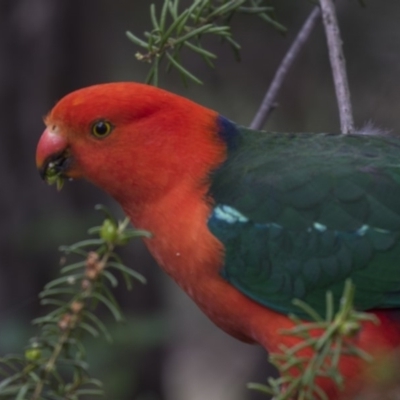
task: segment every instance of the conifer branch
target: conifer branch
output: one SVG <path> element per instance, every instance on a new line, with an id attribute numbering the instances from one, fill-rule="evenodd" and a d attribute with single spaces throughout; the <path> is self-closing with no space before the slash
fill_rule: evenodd
<path id="1" fill-rule="evenodd" d="M 276 72 L 267 92 L 250 126 L 250 128 L 258 130 L 263 127 L 270 114 L 276 106 L 276 99 L 286 77 L 291 67 L 309 38 L 311 33 L 316 25 L 320 18 L 320 9 L 317 5 L 313 10 L 303 25 L 294 41 L 285 56 Z"/>
<path id="2" fill-rule="evenodd" d="M 336 94 L 339 112 L 341 128 L 341 132 L 345 134 L 354 132 L 355 131 L 351 101 L 345 61 L 342 45 L 342 41 L 333 0 L 320 0 L 320 3 L 327 41 L 329 54 Z"/>
<path id="3" fill-rule="evenodd" d="M 204 35 L 213 35 L 227 42 L 232 48 L 238 60 L 240 59 L 240 45 L 234 40 L 230 25 L 232 18 L 239 13 L 257 15 L 280 32 L 286 32 L 286 28 L 276 21 L 273 14 L 274 8 L 264 4 L 265 0 L 195 0 L 190 7 L 180 10 L 180 0 L 165 0 L 158 17 L 155 5 L 150 5 L 150 12 L 153 30 L 144 32 L 144 39 L 140 38 L 129 31 L 126 32 L 127 37 L 136 45 L 146 50 L 135 54 L 138 61 L 148 62 L 151 66 L 146 82 L 157 86 L 159 81 L 159 68 L 162 61 L 167 60 L 167 71 L 173 68 L 177 70 L 185 83 L 187 79 L 199 84 L 203 83 L 198 77 L 181 64 L 180 55 L 184 48 L 196 53 L 211 67 L 217 56 L 203 47 L 201 40 Z"/>
<path id="4" fill-rule="evenodd" d="M 96 337 L 102 334 L 110 341 L 111 337 L 103 323 L 93 312 L 96 307 L 101 304 L 107 308 L 118 322 L 123 318 L 116 300 L 108 287 L 118 286 L 118 280 L 111 271 L 116 271 L 122 274 L 129 290 L 132 278 L 144 283 L 145 279 L 141 275 L 125 266 L 114 251 L 116 247 L 124 245 L 133 237 L 149 236 L 148 232 L 128 228 L 129 220 L 118 222 L 101 206 L 97 207 L 106 212 L 106 218 L 101 226 L 90 229 L 89 234 L 97 234 L 98 238 L 85 240 L 70 246 L 65 246 L 60 249 L 67 255 L 76 255 L 82 259 L 62 268 L 60 277 L 47 284 L 40 294 L 41 304 L 53 307 L 48 314 L 33 321 L 39 328 L 39 334 L 32 338 L 24 356 L 11 355 L 0 358 L 0 376 L 5 377 L 0 383 L 0 399 L 24 399 L 37 400 L 52 399 L 77 400 L 87 396 L 103 396 L 102 382 L 90 377 L 82 340 L 85 335 L 89 334 Z"/>
<path id="5" fill-rule="evenodd" d="M 269 378 L 267 386 L 257 383 L 249 383 L 248 387 L 273 396 L 274 400 L 288 400 L 294 398 L 301 400 L 310 400 L 317 399 L 328 400 L 326 393 L 318 386 L 317 379 L 321 377 L 326 377 L 332 380 L 340 389 L 343 385 L 344 379 L 339 370 L 339 361 L 343 355 L 351 355 L 370 362 L 373 358 L 363 350 L 352 343 L 351 339 L 362 329 L 362 323 L 366 321 L 378 323 L 377 318 L 372 314 L 354 311 L 353 305 L 355 287 L 348 279 L 345 285 L 338 312 L 334 315 L 334 300 L 331 292 L 327 292 L 326 299 L 326 317 L 321 316 L 307 304 L 299 300 L 294 300 L 294 304 L 298 307 L 310 318 L 311 322 L 305 322 L 292 314 L 291 318 L 296 327 L 280 332 L 284 335 L 292 336 L 298 338 L 298 343 L 292 347 L 282 347 L 281 353 L 274 353 L 270 355 L 270 362 L 276 366 L 281 376 L 276 379 Z M 311 355 L 306 355 L 302 352 L 306 350 L 311 351 Z M 297 374 L 293 377 L 293 370 L 297 370 Z"/>

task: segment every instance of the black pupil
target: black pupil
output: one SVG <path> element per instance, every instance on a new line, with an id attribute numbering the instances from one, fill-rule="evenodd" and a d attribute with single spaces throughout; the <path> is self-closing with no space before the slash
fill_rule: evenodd
<path id="1" fill-rule="evenodd" d="M 104 135 L 108 133 L 108 125 L 106 123 L 102 122 L 98 122 L 96 125 L 95 130 L 98 135 Z"/>

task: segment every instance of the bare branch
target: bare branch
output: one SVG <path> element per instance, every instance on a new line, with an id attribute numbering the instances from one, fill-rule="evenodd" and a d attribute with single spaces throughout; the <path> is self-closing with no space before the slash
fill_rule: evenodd
<path id="1" fill-rule="evenodd" d="M 311 33 L 320 17 L 320 9 L 317 5 L 313 10 L 303 25 L 297 36 L 289 49 L 276 72 L 271 84 L 250 126 L 253 129 L 261 129 L 265 123 L 270 114 L 276 106 L 275 102 L 279 91 L 288 73 L 290 68 L 293 64 L 301 50 L 307 41 Z"/>
<path id="2" fill-rule="evenodd" d="M 334 5 L 332 0 L 320 0 L 321 11 L 327 39 L 329 53 L 333 76 L 339 112 L 342 133 L 351 133 L 355 131 L 348 81 L 346 70 L 344 54 L 343 55 L 342 42 Z"/>

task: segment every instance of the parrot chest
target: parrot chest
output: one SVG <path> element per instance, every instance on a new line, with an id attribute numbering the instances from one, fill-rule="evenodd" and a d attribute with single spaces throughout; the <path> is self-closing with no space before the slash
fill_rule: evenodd
<path id="1" fill-rule="evenodd" d="M 163 270 L 190 296 L 204 313 L 219 327 L 232 336 L 244 342 L 264 342 L 257 335 L 256 325 L 263 324 L 263 333 L 273 338 L 276 330 L 275 321 L 286 318 L 252 300 L 243 294 L 221 276 L 221 271 L 225 261 L 225 250 L 223 244 L 209 231 L 208 222 L 211 211 L 211 205 L 204 200 L 207 190 L 191 196 L 177 190 L 164 198 L 161 202 L 149 204 L 138 212 L 130 207 L 131 203 L 122 206 L 130 217 L 135 227 L 147 230 L 152 233 L 153 237 L 144 240 L 150 252 Z"/>
<path id="2" fill-rule="evenodd" d="M 219 243 L 215 238 L 211 237 L 214 244 L 214 251 L 206 251 L 209 246 L 205 246 L 203 235 L 203 242 L 194 240 L 191 246 L 187 243 L 163 243 L 163 240 L 151 239 L 146 240 L 147 247 L 160 266 L 192 299 L 207 316 L 219 327 L 227 333 L 241 341 L 250 342 L 255 342 L 243 328 L 246 324 L 246 306 L 248 299 L 244 302 L 240 302 L 241 294 L 224 280 L 220 277 L 219 272 L 223 263 L 223 254 Z"/>

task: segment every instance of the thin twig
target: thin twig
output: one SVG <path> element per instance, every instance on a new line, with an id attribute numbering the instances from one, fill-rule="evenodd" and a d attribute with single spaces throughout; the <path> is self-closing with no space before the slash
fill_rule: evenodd
<path id="1" fill-rule="evenodd" d="M 301 50 L 307 41 L 310 35 L 321 15 L 320 9 L 317 5 L 313 10 L 303 25 L 297 36 L 289 49 L 276 72 L 271 84 L 250 126 L 253 129 L 261 129 L 265 123 L 270 114 L 276 106 L 276 98 L 290 68 L 296 59 Z"/>
<path id="2" fill-rule="evenodd" d="M 71 329 L 68 329 L 60 338 L 53 351 L 50 358 L 46 364 L 44 369 L 42 375 L 38 381 L 33 394 L 31 400 L 35 400 L 39 399 L 43 391 L 46 382 L 50 374 L 53 373 L 54 368 L 60 354 L 64 348 L 65 345 L 69 338 L 70 332 L 71 334 Z"/>
<path id="3" fill-rule="evenodd" d="M 355 130 L 354 125 L 348 80 L 346 71 L 345 60 L 342 47 L 342 42 L 334 5 L 332 0 L 320 0 L 321 11 L 327 39 L 329 53 L 333 76 L 340 117 L 341 131 L 343 133 L 351 133 Z"/>

